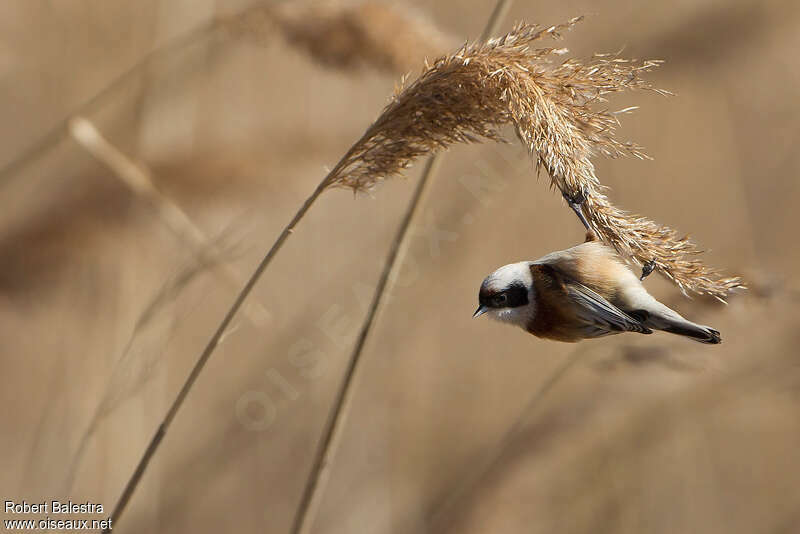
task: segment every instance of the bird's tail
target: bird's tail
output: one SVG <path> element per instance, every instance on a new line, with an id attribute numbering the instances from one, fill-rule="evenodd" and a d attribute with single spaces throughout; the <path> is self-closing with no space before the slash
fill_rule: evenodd
<path id="1" fill-rule="evenodd" d="M 661 330 L 671 333 L 687 337 L 696 341 L 709 344 L 718 344 L 722 342 L 720 332 L 710 327 L 689 322 L 685 320 L 679 323 L 677 322 L 666 326 Z"/>
<path id="2" fill-rule="evenodd" d="M 722 342 L 720 332 L 708 326 L 700 325 L 688 321 L 672 310 L 665 306 L 658 304 L 661 309 L 653 310 L 637 310 L 638 313 L 642 314 L 641 321 L 644 325 L 655 330 L 659 330 L 670 333 L 683 336 L 699 342 L 710 344 L 718 344 Z"/>

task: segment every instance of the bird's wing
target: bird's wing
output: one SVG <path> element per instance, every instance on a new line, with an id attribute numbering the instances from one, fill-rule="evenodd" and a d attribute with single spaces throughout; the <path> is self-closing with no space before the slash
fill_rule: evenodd
<path id="1" fill-rule="evenodd" d="M 584 285 L 573 280 L 563 279 L 564 288 L 570 300 L 574 306 L 573 310 L 578 318 L 586 323 L 590 330 L 595 332 L 595 336 L 622 332 L 627 331 L 648 334 L 653 332 L 636 319 L 625 313 L 595 291 Z"/>

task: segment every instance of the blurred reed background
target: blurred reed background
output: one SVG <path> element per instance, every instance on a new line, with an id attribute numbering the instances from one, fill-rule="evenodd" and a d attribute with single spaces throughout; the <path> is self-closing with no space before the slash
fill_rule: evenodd
<path id="1" fill-rule="evenodd" d="M 631 93 L 612 99 L 611 107 L 642 106 L 623 120 L 620 137 L 641 143 L 656 161 L 596 159 L 598 175 L 617 204 L 693 235 L 711 264 L 743 276 L 751 289 L 723 305 L 706 298 L 685 299 L 674 286 L 654 275 L 645 284 L 657 298 L 694 320 L 719 328 L 725 344 L 712 348 L 665 335 L 613 337 L 572 346 L 542 341 L 499 324 L 470 320 L 481 279 L 500 264 L 537 257 L 582 241 L 582 227 L 517 144 L 455 146 L 444 160 L 389 305 L 367 348 L 352 407 L 313 532 L 627 532 L 788 533 L 800 530 L 800 367 L 797 362 L 800 250 L 793 239 L 800 189 L 793 146 L 798 129 L 800 10 L 792 1 L 699 0 L 664 3 L 567 1 L 514 3 L 502 32 L 519 19 L 549 25 L 588 15 L 562 42 L 576 56 L 624 49 L 624 56 L 666 60 L 648 79 L 677 96 Z M 55 3 L 18 1 L 0 4 L 0 89 L 4 118 L 0 128 L 0 311 L 2 423 L 0 485 L 4 498 L 92 500 L 110 508 L 192 365 L 246 277 L 301 202 L 380 111 L 401 75 L 479 35 L 494 2 L 482 0 L 331 4 L 263 3 L 242 18 L 234 15 L 252 4 L 219 0 Z M 119 525 L 120 532 L 288 531 L 329 407 L 397 225 L 418 177 L 421 161 L 401 180 L 388 181 L 370 198 L 332 190 L 303 220 L 200 377 Z M 86 109 L 78 107 L 153 51 L 167 47 Z M 77 111 L 102 137 L 67 122 Z M 175 39 L 194 31 L 186 45 L 174 46 Z"/>

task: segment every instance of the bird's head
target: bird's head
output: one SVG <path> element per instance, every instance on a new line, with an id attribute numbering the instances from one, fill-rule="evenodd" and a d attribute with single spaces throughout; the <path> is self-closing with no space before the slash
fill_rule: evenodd
<path id="1" fill-rule="evenodd" d="M 516 324 L 524 327 L 532 311 L 532 278 L 529 261 L 503 266 L 485 278 L 479 290 L 479 306 L 472 317 L 477 317 L 486 313 L 495 319 Z"/>

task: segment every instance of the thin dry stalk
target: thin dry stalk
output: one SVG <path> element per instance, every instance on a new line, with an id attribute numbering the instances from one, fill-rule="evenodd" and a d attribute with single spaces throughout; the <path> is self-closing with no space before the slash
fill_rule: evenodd
<path id="1" fill-rule="evenodd" d="M 106 139 L 90 120 L 78 116 L 69 120 L 69 131 L 74 140 L 95 158 L 108 167 L 119 180 L 138 196 L 142 198 L 154 208 L 162 220 L 173 233 L 190 247 L 201 265 L 211 265 L 226 284 L 235 289 L 241 288 L 245 281 L 242 276 L 227 264 L 215 260 L 223 254 L 212 241 L 191 219 L 178 205 L 160 191 L 153 180 L 151 172 L 142 165 L 137 163 Z M 269 320 L 271 313 L 260 303 L 256 301 L 246 307 L 245 312 L 248 318 L 257 327 L 262 326 Z"/>
<path id="2" fill-rule="evenodd" d="M 136 320 L 134 327 L 120 356 L 117 360 L 107 381 L 103 395 L 79 440 L 70 462 L 59 495 L 69 495 L 78 470 L 90 441 L 102 422 L 127 399 L 134 395 L 151 377 L 160 360 L 175 322 L 173 305 L 184 288 L 198 275 L 211 266 L 194 262 L 175 276 L 170 278 L 153 297 Z"/>
<path id="3" fill-rule="evenodd" d="M 315 454 L 293 522 L 291 534 L 300 534 L 308 532 L 313 523 L 318 507 L 344 427 L 344 423 L 348 414 L 362 355 L 373 326 L 379 319 L 386 302 L 385 296 L 389 294 L 403 264 L 410 242 L 408 237 L 427 193 L 439 163 L 438 155 L 433 155 L 428 160 L 391 247 L 389 253 L 353 350 L 346 366 L 344 374 L 324 427 Z"/>
<path id="4" fill-rule="evenodd" d="M 320 500 L 349 411 L 360 362 L 374 325 L 378 323 L 386 306 L 386 296 L 391 293 L 410 246 L 410 230 L 415 224 L 430 191 L 430 187 L 441 163 L 441 154 L 434 153 L 428 159 L 391 246 L 372 299 L 347 365 L 316 450 L 314 459 L 294 518 L 291 533 L 296 534 L 307 532 L 313 524 Z M 513 0 L 498 0 L 481 37 L 483 41 L 496 32 L 511 5 Z"/>
<path id="5" fill-rule="evenodd" d="M 292 219 L 286 226 L 239 293 L 200 355 L 162 421 L 147 446 L 134 471 L 125 486 L 110 516 L 110 523 L 116 526 L 147 468 L 191 389 L 216 348 L 222 341 L 233 319 L 241 308 L 264 272 L 302 219 L 320 195 L 326 190 L 327 177 L 317 187 L 301 206 Z M 112 532 L 109 527 L 102 532 L 106 534 Z"/>

